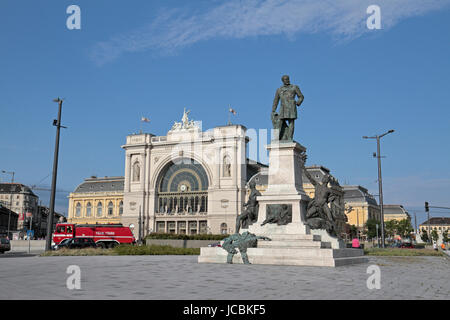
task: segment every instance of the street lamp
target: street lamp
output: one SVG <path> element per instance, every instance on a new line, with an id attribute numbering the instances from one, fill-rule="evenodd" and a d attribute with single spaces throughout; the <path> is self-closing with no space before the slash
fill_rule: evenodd
<path id="1" fill-rule="evenodd" d="M 56 126 L 56 136 L 54 156 L 53 169 L 52 182 L 50 202 L 49 215 L 47 221 L 47 228 L 46 249 L 47 251 L 51 250 L 52 235 L 55 200 L 56 184 L 57 176 L 58 160 L 59 148 L 60 128 L 67 128 L 61 125 L 61 115 L 63 99 L 58 98 L 53 100 L 54 102 L 58 103 L 59 107 L 58 112 L 58 119 L 53 121 L 53 125 Z"/>
<path id="2" fill-rule="evenodd" d="M 378 160 L 378 176 L 379 194 L 379 198 L 381 213 L 381 229 L 382 247 L 385 248 L 384 224 L 384 212 L 383 203 L 382 182 L 381 165 L 380 144 L 380 139 L 384 136 L 386 135 L 394 132 L 394 130 L 388 130 L 390 131 L 384 133 L 380 135 L 376 135 L 371 137 L 365 136 L 361 137 L 364 139 L 376 139 L 377 143 L 377 152 L 376 156 Z"/>
<path id="3" fill-rule="evenodd" d="M 10 238 L 10 222 L 12 206 L 12 189 L 11 189 L 9 205 L 8 223 L 7 236 L 9 240 Z M 14 182 L 14 178 L 15 172 L 12 171 L 10 172 L 3 170 L 2 169 L 2 173 L 9 174 L 11 175 L 11 184 L 15 183 Z"/>

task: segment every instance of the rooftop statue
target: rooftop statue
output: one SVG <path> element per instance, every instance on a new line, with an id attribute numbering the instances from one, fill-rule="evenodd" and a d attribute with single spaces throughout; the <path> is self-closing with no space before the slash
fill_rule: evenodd
<path id="1" fill-rule="evenodd" d="M 284 85 L 277 89 L 273 103 L 271 117 L 274 129 L 278 132 L 277 140 L 286 141 L 293 141 L 294 129 L 294 122 L 297 118 L 297 111 L 296 107 L 301 105 L 304 99 L 304 96 L 297 85 L 290 84 L 289 75 L 285 75 L 281 78 Z M 281 102 L 280 108 L 278 114 L 276 111 L 280 100 Z M 297 102 L 295 99 L 296 95 L 298 98 Z"/>
<path id="2" fill-rule="evenodd" d="M 184 108 L 183 116 L 181 120 L 181 122 L 174 122 L 174 124 L 171 129 L 171 131 L 177 131 L 189 129 L 197 127 L 197 126 L 194 121 L 195 120 L 189 120 L 188 115 L 190 112 L 190 110 L 186 111 L 186 108 Z"/>

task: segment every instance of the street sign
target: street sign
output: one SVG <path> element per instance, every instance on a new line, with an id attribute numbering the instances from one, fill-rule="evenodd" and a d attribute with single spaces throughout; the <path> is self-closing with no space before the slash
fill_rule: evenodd
<path id="1" fill-rule="evenodd" d="M 34 237 L 34 230 L 27 230 L 27 237 L 29 238 L 30 237 Z"/>

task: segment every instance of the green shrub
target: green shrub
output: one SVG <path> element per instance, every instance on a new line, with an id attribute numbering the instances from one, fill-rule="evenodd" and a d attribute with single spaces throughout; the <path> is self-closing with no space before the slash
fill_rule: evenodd
<path id="1" fill-rule="evenodd" d="M 364 252 L 365 255 L 378 256 L 442 256 L 444 253 L 430 249 L 413 249 L 403 248 L 405 249 L 397 248 L 372 248 L 368 249 L 365 249 Z"/>
<path id="2" fill-rule="evenodd" d="M 200 248 L 175 248 L 170 246 L 148 245 L 139 246 L 133 245 L 120 245 L 112 249 L 115 254 L 120 255 L 200 255 Z"/>
<path id="3" fill-rule="evenodd" d="M 216 234 L 198 234 L 192 235 L 180 234 L 158 233 L 152 233 L 145 237 L 147 238 L 144 239 L 161 239 L 182 240 L 222 240 L 228 237 L 230 235 Z"/>

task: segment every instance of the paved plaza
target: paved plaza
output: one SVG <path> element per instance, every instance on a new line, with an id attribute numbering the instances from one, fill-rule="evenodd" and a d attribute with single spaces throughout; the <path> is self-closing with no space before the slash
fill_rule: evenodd
<path id="1" fill-rule="evenodd" d="M 312 267 L 255 265 L 197 264 L 197 256 L 110 256 L 64 257 L 14 256 L 2 255 L 0 259 L 1 280 L 0 285 L 0 299 L 185 299 L 193 300 L 202 299 L 224 300 L 229 299 L 266 299 L 270 300 L 341 299 L 450 299 L 450 260 L 443 257 L 369 257 L 369 263 L 334 268 L 326 267 Z M 65 284 L 70 275 L 65 272 L 70 265 L 78 265 L 81 271 L 81 289 L 69 290 Z M 367 286 L 368 273 L 367 268 L 374 264 L 379 266 L 381 273 L 381 288 L 369 290 Z"/>

